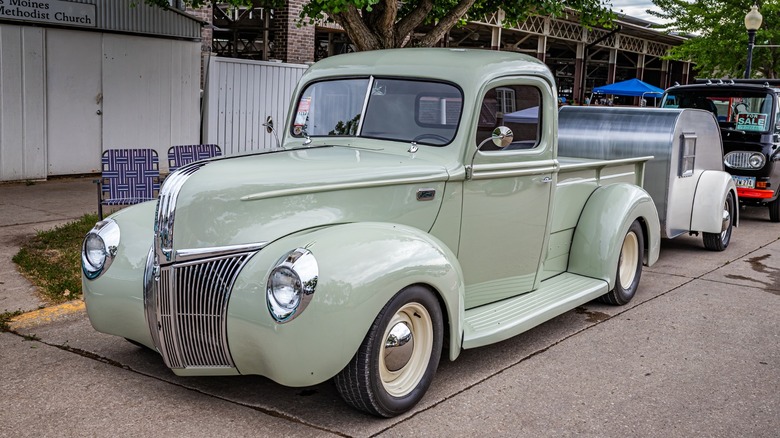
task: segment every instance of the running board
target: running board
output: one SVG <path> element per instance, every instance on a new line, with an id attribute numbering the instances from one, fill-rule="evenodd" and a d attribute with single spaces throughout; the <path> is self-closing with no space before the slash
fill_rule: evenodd
<path id="1" fill-rule="evenodd" d="M 539 288 L 525 294 L 465 311 L 463 348 L 467 349 L 492 344 L 515 336 L 608 292 L 608 285 L 605 281 L 568 273 L 563 273 L 542 282 Z"/>

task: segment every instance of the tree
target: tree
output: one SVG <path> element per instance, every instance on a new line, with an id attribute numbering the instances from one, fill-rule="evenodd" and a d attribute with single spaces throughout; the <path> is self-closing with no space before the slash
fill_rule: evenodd
<path id="1" fill-rule="evenodd" d="M 611 5 L 604 0 L 566 0 L 562 1 L 546 0 L 516 0 L 509 2 L 498 0 L 408 0 L 403 2 L 396 0 L 312 0 L 304 5 L 299 24 L 310 25 L 320 20 L 335 22 L 343 28 L 349 38 L 360 51 L 410 46 L 434 46 L 453 28 L 466 23 L 466 17 L 481 18 L 502 9 L 505 15 L 504 23 L 517 23 L 531 15 L 560 16 L 569 8 L 579 11 L 580 22 L 587 26 L 611 27 L 613 15 L 610 10 Z M 263 5 L 272 7 L 284 3 L 277 0 L 226 0 L 233 5 Z M 412 38 L 413 32 L 423 27 L 427 30 L 423 36 Z M 184 0 L 189 4 L 196 7 L 203 4 L 206 0 Z M 144 0 L 148 3 L 165 6 L 167 0 Z"/>
<path id="2" fill-rule="evenodd" d="M 666 58 L 694 62 L 697 74 L 702 77 L 719 78 L 723 77 L 742 78 L 746 67 L 748 38 L 744 22 L 744 17 L 754 3 L 758 5 L 763 18 L 762 26 L 756 33 L 756 45 L 780 45 L 780 1 L 729 0 L 652 0 L 661 12 L 649 10 L 648 13 L 668 22 L 666 26 L 667 30 L 692 36 L 681 45 L 671 49 Z M 780 73 L 780 50 L 776 47 L 756 47 L 753 52 L 752 77 L 777 78 Z"/>

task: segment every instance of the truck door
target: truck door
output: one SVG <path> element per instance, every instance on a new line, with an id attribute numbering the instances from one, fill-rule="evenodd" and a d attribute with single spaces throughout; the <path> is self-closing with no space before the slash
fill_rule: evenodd
<path id="1" fill-rule="evenodd" d="M 488 140 L 476 154 L 470 178 L 464 183 L 464 198 L 459 255 L 466 281 L 465 308 L 470 308 L 531 291 L 538 286 L 537 273 L 542 255 L 547 243 L 547 230 L 552 188 L 555 184 L 554 135 L 557 106 L 550 88 L 544 81 L 533 78 L 495 80 L 485 88 L 472 122 L 473 136 L 469 141 L 474 143 L 466 151 L 465 164 L 470 164 L 477 146 L 490 136 L 497 126 L 508 126 L 514 133 L 513 143 L 502 150 Z"/>

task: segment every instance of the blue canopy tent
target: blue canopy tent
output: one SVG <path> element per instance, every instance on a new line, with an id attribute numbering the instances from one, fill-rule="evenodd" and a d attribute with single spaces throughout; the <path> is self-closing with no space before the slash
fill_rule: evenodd
<path id="1" fill-rule="evenodd" d="M 638 79 L 635 78 L 624 81 L 593 88 L 593 94 L 598 94 L 622 96 L 640 97 L 644 98 L 646 96 L 656 98 L 660 98 L 663 94 L 665 90 L 646 83 Z"/>

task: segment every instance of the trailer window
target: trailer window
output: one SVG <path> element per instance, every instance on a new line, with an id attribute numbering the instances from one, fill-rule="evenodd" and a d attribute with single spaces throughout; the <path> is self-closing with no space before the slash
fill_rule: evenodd
<path id="1" fill-rule="evenodd" d="M 693 175 L 695 162 L 695 153 L 697 136 L 693 133 L 683 133 L 680 150 L 680 162 L 678 172 L 678 177 L 689 177 Z"/>

